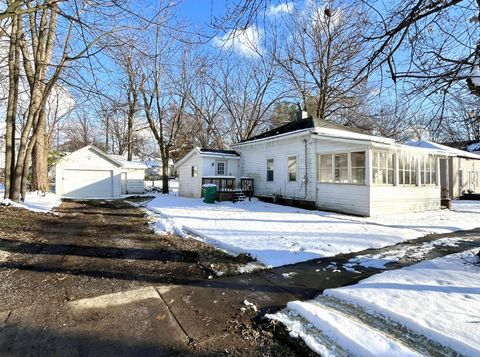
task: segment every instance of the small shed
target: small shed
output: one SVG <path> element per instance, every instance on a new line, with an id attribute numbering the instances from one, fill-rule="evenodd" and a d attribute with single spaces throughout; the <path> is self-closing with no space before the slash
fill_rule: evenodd
<path id="1" fill-rule="evenodd" d="M 144 178 L 146 166 L 142 162 L 129 161 L 125 160 L 118 156 L 110 155 L 91 145 L 89 145 L 65 156 L 56 164 L 56 193 L 63 198 L 82 199 L 113 199 L 120 198 L 126 194 L 136 194 L 144 192 Z"/>
<path id="2" fill-rule="evenodd" d="M 239 169 L 240 155 L 236 152 L 232 150 L 221 150 L 202 148 L 193 148 L 185 157 L 178 161 L 176 166 L 179 176 L 179 195 L 184 197 L 199 198 L 201 194 L 202 181 L 207 178 L 212 180 L 215 179 L 220 179 L 228 181 L 233 185 L 231 189 L 236 188 L 240 181 Z"/>

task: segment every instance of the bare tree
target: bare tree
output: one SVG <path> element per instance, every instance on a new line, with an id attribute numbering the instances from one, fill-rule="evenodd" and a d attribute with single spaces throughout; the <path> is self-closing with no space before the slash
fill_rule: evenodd
<path id="1" fill-rule="evenodd" d="M 358 33 L 362 32 L 366 22 L 364 11 L 361 7 L 350 5 L 340 1 L 324 1 L 320 5 L 312 1 L 305 3 L 304 7 L 295 9 L 282 17 L 273 24 L 275 31 L 274 35 L 278 44 L 272 52 L 277 64 L 281 67 L 283 76 L 297 94 L 302 99 L 304 109 L 314 116 L 321 119 L 333 119 L 340 111 L 359 109 L 362 103 L 359 99 L 365 96 L 366 81 L 354 79 L 356 73 L 360 68 L 365 48 Z"/>
<path id="2" fill-rule="evenodd" d="M 275 103 L 283 98 L 285 94 L 283 88 L 275 86 L 278 82 L 278 69 L 267 56 L 258 54 L 252 57 L 246 57 L 230 56 L 219 61 L 217 71 L 208 82 L 209 87 L 220 99 L 226 112 L 225 119 L 229 128 L 229 136 L 230 142 L 239 142 L 252 136 L 260 129 L 264 129 L 268 122 L 269 115 Z"/>
<path id="3" fill-rule="evenodd" d="M 162 26 L 157 25 L 154 30 L 154 34 L 150 49 L 152 53 L 147 54 L 143 68 L 143 75 L 139 88 L 142 96 L 144 113 L 151 131 L 158 144 L 162 163 L 162 193 L 168 193 L 168 170 L 171 153 L 176 145 L 176 140 L 183 122 L 190 91 L 188 74 L 190 70 L 189 65 L 191 61 L 189 47 L 186 43 L 180 46 L 178 42 L 174 45 L 171 37 L 162 36 Z"/>

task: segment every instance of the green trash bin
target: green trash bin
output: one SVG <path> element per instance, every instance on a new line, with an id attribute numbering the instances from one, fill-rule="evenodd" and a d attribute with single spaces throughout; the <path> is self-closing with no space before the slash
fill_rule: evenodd
<path id="1" fill-rule="evenodd" d="M 215 200 L 217 188 L 215 184 L 204 184 L 202 187 L 203 195 L 205 204 L 206 203 L 211 204 L 215 203 Z"/>

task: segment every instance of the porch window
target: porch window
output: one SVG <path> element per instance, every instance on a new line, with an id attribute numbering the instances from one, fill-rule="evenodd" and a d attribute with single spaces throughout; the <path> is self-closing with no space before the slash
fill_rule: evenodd
<path id="1" fill-rule="evenodd" d="M 333 174 L 332 176 L 333 169 L 332 154 L 325 154 L 321 155 L 318 155 L 318 161 L 319 159 L 318 168 L 319 166 L 318 174 L 318 178 L 320 182 L 325 182 L 329 183 L 333 182 Z"/>
<path id="2" fill-rule="evenodd" d="M 422 159 L 420 163 L 421 175 L 422 184 L 427 185 L 436 185 L 437 183 L 437 164 L 436 159 L 434 156 L 430 155 L 429 156 Z"/>
<path id="3" fill-rule="evenodd" d="M 399 161 L 399 184 L 404 185 L 416 185 L 416 179 L 417 175 L 416 168 L 416 161 L 415 157 L 411 156 L 402 156 Z"/>
<path id="4" fill-rule="evenodd" d="M 372 164 L 373 184 L 386 184 L 393 185 L 394 181 L 394 158 L 393 153 L 373 151 Z"/>
<path id="5" fill-rule="evenodd" d="M 267 170 L 266 181 L 271 182 L 275 181 L 274 180 L 274 159 L 267 159 Z"/>
<path id="6" fill-rule="evenodd" d="M 217 175 L 225 175 L 225 162 L 217 162 Z"/>
<path id="7" fill-rule="evenodd" d="M 344 153 L 340 154 L 335 154 L 334 157 L 334 182 L 337 183 L 348 183 L 348 155 L 347 153 Z"/>
<path id="8" fill-rule="evenodd" d="M 198 175 L 198 166 L 196 165 L 192 166 L 191 167 L 191 176 L 193 177 L 197 177 Z"/>
<path id="9" fill-rule="evenodd" d="M 351 175 L 352 183 L 357 184 L 364 184 L 365 182 L 365 152 L 353 152 L 350 154 L 351 168 Z"/>
<path id="10" fill-rule="evenodd" d="M 289 156 L 288 159 L 288 181 L 292 182 L 297 180 L 297 157 L 295 156 Z"/>

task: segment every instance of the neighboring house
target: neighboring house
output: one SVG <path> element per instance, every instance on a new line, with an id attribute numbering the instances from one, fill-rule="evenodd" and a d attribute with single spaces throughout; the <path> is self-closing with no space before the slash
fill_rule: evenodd
<path id="1" fill-rule="evenodd" d="M 442 144 L 446 146 L 447 146 L 472 153 L 479 154 L 480 156 L 480 140 L 472 140 L 468 141 L 464 141 L 448 142 Z"/>
<path id="2" fill-rule="evenodd" d="M 151 158 L 153 159 L 148 159 L 144 161 L 146 166 L 147 166 L 146 175 L 152 177 L 161 177 L 163 174 L 163 167 L 162 160 L 158 158 Z M 169 159 L 168 168 L 167 173 L 169 177 L 173 176 L 174 172 L 174 163 L 172 159 Z"/>
<path id="3" fill-rule="evenodd" d="M 187 155 L 177 162 L 176 166 L 178 171 L 179 179 L 179 192 L 180 196 L 198 198 L 201 196 L 201 192 L 202 180 L 214 177 L 239 181 L 239 164 L 240 158 L 239 154 L 234 151 L 226 150 L 217 150 L 201 148 L 193 148 Z"/>
<path id="4" fill-rule="evenodd" d="M 142 162 L 130 162 L 121 158 L 110 155 L 93 146 L 89 145 L 74 152 L 66 155 L 60 159 L 56 166 L 56 193 L 62 197 L 76 199 L 110 199 L 119 198 L 126 194 L 135 194 L 144 192 L 144 175 L 146 167 Z"/>
<path id="5" fill-rule="evenodd" d="M 440 160 L 440 177 L 442 193 L 442 197 L 455 199 L 459 198 L 466 192 L 479 192 L 480 188 L 480 155 L 471 152 L 465 151 L 444 145 L 427 141 L 415 141 L 407 144 L 412 146 L 439 150 L 445 152 L 447 158 Z"/>
<path id="6" fill-rule="evenodd" d="M 304 205 L 321 209 L 348 213 L 365 216 L 428 210 L 440 208 L 439 159 L 445 157 L 445 153 L 439 150 L 420 148 L 398 144 L 392 139 L 367 135 L 356 130 L 309 117 L 285 125 L 233 145 L 229 154 L 233 159 L 230 165 L 238 163 L 238 168 L 229 166 L 229 170 L 220 172 L 235 177 L 237 188 L 239 178 L 246 177 L 253 179 L 255 196 L 278 197 L 301 201 Z M 179 162 L 180 180 L 180 195 L 195 197 L 199 197 L 201 181 L 196 170 L 203 175 L 219 175 L 219 171 L 213 171 L 219 158 L 206 156 L 210 161 L 205 161 L 203 155 L 209 155 L 202 149 L 195 149 Z"/>

